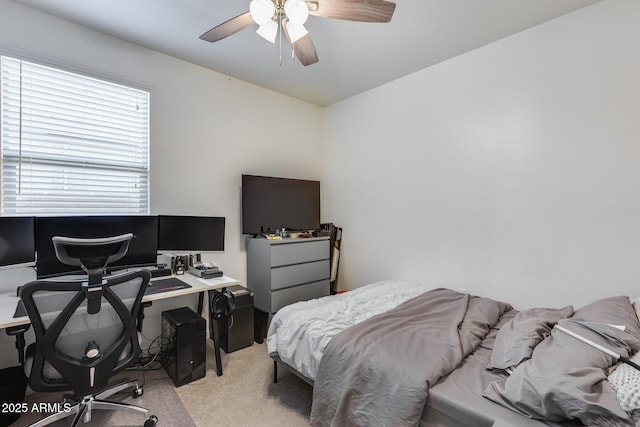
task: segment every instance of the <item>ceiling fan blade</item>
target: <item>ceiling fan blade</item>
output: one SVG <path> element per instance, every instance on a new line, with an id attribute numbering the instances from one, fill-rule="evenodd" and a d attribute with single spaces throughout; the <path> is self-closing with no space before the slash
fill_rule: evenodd
<path id="1" fill-rule="evenodd" d="M 345 20 L 364 22 L 389 22 L 391 19 L 395 10 L 396 4 L 393 2 L 381 0 L 308 0 L 307 3 L 309 10 L 309 14 L 322 17 Z"/>
<path id="2" fill-rule="evenodd" d="M 307 34 L 295 42 L 291 44 L 291 38 L 287 28 L 286 22 L 286 18 L 283 22 L 282 28 L 284 29 L 285 34 L 291 45 L 294 53 L 301 63 L 305 66 L 311 65 L 318 62 L 318 58 L 316 50 L 314 45 L 309 34 Z"/>
<path id="3" fill-rule="evenodd" d="M 237 16 L 215 27 L 201 35 L 199 38 L 206 41 L 215 42 L 234 34 L 239 31 L 255 23 L 254 22 L 249 12 Z"/>
<path id="4" fill-rule="evenodd" d="M 318 57 L 313 43 L 310 35 L 306 33 L 306 35 L 297 41 L 293 44 L 293 48 L 296 56 L 304 66 L 311 65 L 318 62 Z"/>

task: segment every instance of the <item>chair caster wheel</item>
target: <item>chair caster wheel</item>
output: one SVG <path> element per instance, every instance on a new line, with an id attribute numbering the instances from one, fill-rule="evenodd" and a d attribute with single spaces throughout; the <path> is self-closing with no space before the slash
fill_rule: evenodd
<path id="1" fill-rule="evenodd" d="M 155 427 L 158 421 L 158 419 L 155 415 L 151 415 L 146 419 L 144 423 L 144 427 Z"/>
<path id="2" fill-rule="evenodd" d="M 143 391 L 144 392 L 142 387 L 137 387 L 133 390 L 132 394 L 133 398 L 137 398 L 143 395 Z"/>

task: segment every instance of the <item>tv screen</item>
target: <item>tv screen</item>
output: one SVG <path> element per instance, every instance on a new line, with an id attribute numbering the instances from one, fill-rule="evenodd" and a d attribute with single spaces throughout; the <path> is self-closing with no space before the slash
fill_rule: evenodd
<path id="1" fill-rule="evenodd" d="M 82 238 L 97 238 L 114 236 L 129 233 L 134 235 L 125 256 L 108 267 L 148 266 L 157 264 L 158 232 L 158 216 L 71 216 L 67 217 L 36 217 L 36 249 L 37 257 L 36 262 L 37 278 L 43 278 L 78 272 L 78 267 L 69 266 L 58 261 L 52 242 L 52 237 L 59 236 Z"/>
<path id="2" fill-rule="evenodd" d="M 225 217 L 181 216 L 159 215 L 158 249 L 168 251 L 224 251 L 225 224 Z"/>
<path id="3" fill-rule="evenodd" d="M 19 264 L 32 263 L 35 261 L 34 217 L 0 217 L 0 266 L 6 266 Z"/>
<path id="4" fill-rule="evenodd" d="M 276 229 L 286 228 L 288 230 L 300 231 L 317 230 L 320 225 L 320 182 L 316 181 L 249 175 L 242 175 L 242 233 L 255 235 L 275 232 Z"/>

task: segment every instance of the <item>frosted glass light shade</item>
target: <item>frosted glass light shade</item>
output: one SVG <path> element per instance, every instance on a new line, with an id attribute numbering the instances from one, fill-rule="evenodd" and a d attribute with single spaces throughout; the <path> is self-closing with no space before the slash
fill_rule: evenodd
<path id="1" fill-rule="evenodd" d="M 286 24 L 287 30 L 291 43 L 294 43 L 309 33 L 304 26 L 300 24 L 300 25 L 292 23 L 291 21 L 287 21 Z"/>
<path id="2" fill-rule="evenodd" d="M 272 20 L 270 20 L 264 24 L 259 26 L 259 27 L 256 31 L 256 33 L 269 42 L 274 43 L 276 39 L 278 30 L 278 26 L 276 22 Z"/>
<path id="3" fill-rule="evenodd" d="M 273 16 L 275 12 L 275 7 L 274 3 L 270 0 L 252 0 L 250 3 L 250 14 L 253 20 L 259 25 L 264 25 L 271 21 Z"/>
<path id="4" fill-rule="evenodd" d="M 287 0 L 284 6 L 284 10 L 287 17 L 292 23 L 299 25 L 303 25 L 307 20 L 309 15 L 309 11 L 307 6 L 304 0 Z"/>

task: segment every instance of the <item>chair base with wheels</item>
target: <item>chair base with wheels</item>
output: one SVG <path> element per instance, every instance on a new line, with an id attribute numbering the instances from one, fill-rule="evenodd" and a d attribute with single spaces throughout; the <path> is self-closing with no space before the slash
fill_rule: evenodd
<path id="1" fill-rule="evenodd" d="M 104 391 L 95 395 L 90 395 L 85 397 L 78 402 L 73 403 L 75 400 L 72 395 L 65 395 L 65 402 L 71 405 L 64 407 L 63 411 L 51 415 L 31 425 L 30 427 L 40 427 L 48 425 L 65 418 L 74 417 L 71 427 L 75 427 L 82 423 L 87 423 L 91 421 L 92 413 L 93 410 L 103 410 L 124 411 L 139 414 L 145 416 L 144 427 L 152 427 L 156 426 L 158 420 L 155 415 L 150 415 L 147 409 L 134 405 L 126 403 L 103 400 L 128 389 L 132 389 L 132 395 L 135 399 L 143 394 L 143 390 L 136 381 L 126 381 L 115 385 Z"/>

